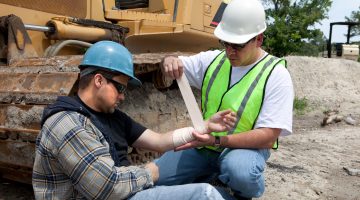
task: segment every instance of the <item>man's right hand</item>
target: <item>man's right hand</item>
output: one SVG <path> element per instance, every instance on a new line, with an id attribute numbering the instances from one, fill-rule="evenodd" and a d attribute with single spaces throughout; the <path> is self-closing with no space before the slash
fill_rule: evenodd
<path id="1" fill-rule="evenodd" d="M 165 57 L 162 63 L 161 69 L 163 74 L 173 79 L 175 79 L 180 78 L 183 73 L 184 66 L 182 62 L 179 58 L 172 56 L 168 56 L 170 57 Z"/>

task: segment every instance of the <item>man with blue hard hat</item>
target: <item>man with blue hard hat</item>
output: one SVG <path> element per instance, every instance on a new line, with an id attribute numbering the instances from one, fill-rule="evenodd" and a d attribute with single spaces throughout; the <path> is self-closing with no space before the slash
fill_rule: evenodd
<path id="1" fill-rule="evenodd" d="M 79 88 L 75 97 L 62 96 L 58 98 L 55 103 L 49 106 L 44 110 L 41 125 L 41 130 L 36 142 L 36 151 L 33 172 L 33 187 L 36 199 L 161 199 L 165 200 L 172 199 L 232 199 L 230 195 L 205 183 L 174 186 L 160 186 L 152 187 L 158 178 L 158 168 L 153 162 L 140 166 L 132 166 L 127 158 L 128 146 L 139 147 L 150 150 L 162 152 L 176 148 L 193 140 L 192 136 L 193 128 L 188 127 L 162 134 L 153 131 L 136 122 L 117 108 L 118 102 L 124 100 L 124 93 L 128 83 L 135 85 L 141 85 L 141 83 L 134 75 L 132 56 L 128 50 L 120 44 L 109 41 L 102 41 L 94 44 L 87 51 L 80 66 Z M 207 128 L 205 133 L 228 130 L 235 120 L 230 111 L 216 113 L 210 120 L 206 121 Z"/>

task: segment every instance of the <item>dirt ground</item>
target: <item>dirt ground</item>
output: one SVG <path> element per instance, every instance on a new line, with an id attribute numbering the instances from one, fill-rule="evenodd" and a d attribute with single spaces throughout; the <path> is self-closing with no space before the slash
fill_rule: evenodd
<path id="1" fill-rule="evenodd" d="M 304 99 L 308 104 L 302 114 L 294 113 L 293 134 L 289 136 L 281 138 L 279 150 L 272 152 L 265 174 L 266 178 L 266 190 L 261 200 L 284 199 L 343 199 L 360 200 L 360 82 L 360 63 L 348 60 L 302 57 L 286 57 L 288 64 L 288 68 L 292 76 L 297 99 Z M 142 88 L 131 90 L 127 95 L 127 99 L 120 107 L 131 116 L 153 130 L 160 131 L 165 131 L 191 124 L 179 91 L 175 89 L 163 91 L 158 91 L 150 84 L 144 84 Z M 0 200 L 15 199 L 33 199 L 31 186 L 16 183 L 0 179 Z M 344 116 L 340 122 L 329 124 L 325 126 L 320 125 L 325 116 L 323 112 L 336 111 L 338 116 Z M 344 119 L 349 117 L 353 120 L 353 125 L 348 124 Z M 198 99 L 199 97 L 198 91 L 194 91 Z"/>
<path id="2" fill-rule="evenodd" d="M 266 171 L 266 191 L 262 199 L 360 199 L 360 129 L 359 125 L 360 111 L 360 63 L 346 60 L 334 59 L 299 57 L 288 57 L 289 70 L 292 76 L 297 99 L 306 98 L 310 104 L 303 115 L 294 115 L 293 135 L 282 138 L 279 150 L 273 153 L 268 162 L 268 167 Z M 350 117 L 355 120 L 354 126 L 347 124 L 345 120 L 324 126 L 320 126 L 326 111 L 337 111 L 339 116 Z"/>

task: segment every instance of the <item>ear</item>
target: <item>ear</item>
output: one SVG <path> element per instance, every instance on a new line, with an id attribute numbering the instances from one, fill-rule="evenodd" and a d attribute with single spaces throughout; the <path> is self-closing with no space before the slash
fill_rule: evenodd
<path id="1" fill-rule="evenodd" d="M 257 47 L 261 47 L 263 43 L 264 37 L 263 33 L 262 33 L 257 36 L 256 37 L 256 45 Z"/>
<path id="2" fill-rule="evenodd" d="M 104 80 L 103 76 L 99 74 L 95 74 L 93 78 L 93 82 L 96 88 L 100 88 L 102 85 L 103 83 L 104 85 Z"/>

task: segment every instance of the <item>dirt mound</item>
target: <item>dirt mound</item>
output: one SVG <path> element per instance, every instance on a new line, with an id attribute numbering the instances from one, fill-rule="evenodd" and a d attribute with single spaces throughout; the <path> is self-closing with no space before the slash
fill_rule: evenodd
<path id="1" fill-rule="evenodd" d="M 360 133 L 359 122 L 360 110 L 359 106 L 360 98 L 360 63 L 348 60 L 290 56 L 286 58 L 293 81 L 297 99 L 305 98 L 309 101 L 311 108 L 301 116 L 295 115 L 293 134 L 287 137 L 280 138 L 280 147 L 278 151 L 273 151 L 271 156 L 267 163 L 266 176 L 266 191 L 262 199 L 356 199 L 360 199 L 360 175 L 349 174 L 345 169 L 353 169 L 356 173 L 360 168 Z M 352 115 L 357 121 L 357 125 L 351 126 L 343 122 L 321 127 L 320 123 L 324 116 L 322 111 L 336 110 L 343 115 Z"/>
<path id="2" fill-rule="evenodd" d="M 285 58 L 288 62 L 288 68 L 291 74 L 294 85 L 295 94 L 298 99 L 304 98 L 308 99 L 315 109 L 327 110 L 338 109 L 348 114 L 355 111 L 360 111 L 359 105 L 360 99 L 360 63 L 354 61 L 341 59 L 334 59 L 310 57 L 291 56 Z"/>

